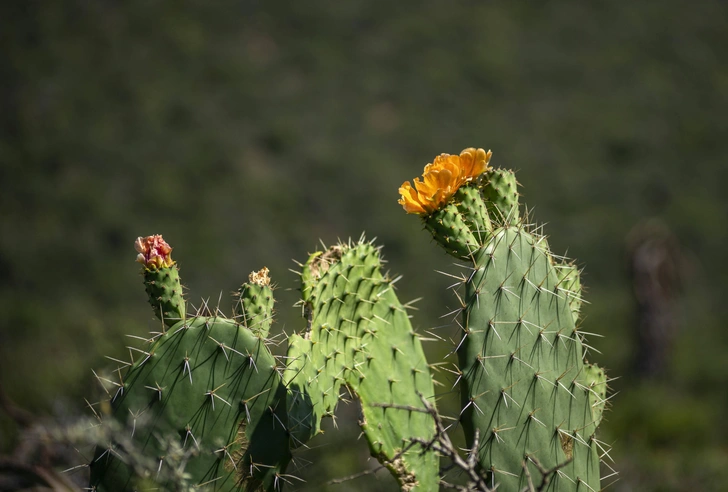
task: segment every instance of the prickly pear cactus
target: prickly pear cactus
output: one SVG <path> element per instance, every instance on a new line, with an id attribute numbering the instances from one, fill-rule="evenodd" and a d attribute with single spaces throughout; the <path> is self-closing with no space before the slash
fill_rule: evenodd
<path id="1" fill-rule="evenodd" d="M 545 238 L 537 233 L 520 217 L 515 176 L 511 171 L 489 169 L 491 153 L 470 148 L 463 151 L 459 156 L 441 155 L 425 168 L 423 180 L 416 179 L 413 187 L 408 181 L 400 189 L 400 202 L 408 213 L 419 214 L 436 240 L 448 253 L 465 262 L 469 271 L 461 280 L 462 338 L 457 348 L 461 386 L 461 419 L 469 447 L 473 447 L 477 429 L 480 437 L 477 451 L 481 470 L 487 472 L 490 483 L 499 490 L 519 490 L 529 485 L 529 477 L 545 479 L 544 470 L 551 470 L 549 490 L 600 491 L 600 444 L 594 436 L 604 408 L 606 388 L 604 370 L 585 362 L 586 348 L 584 333 L 575 327 L 581 301 L 581 288 L 578 269 L 551 253 Z"/>
<path id="2" fill-rule="evenodd" d="M 431 440 L 435 432 L 434 416 L 425 411 L 422 398 L 434 403 L 433 383 L 418 335 L 413 331 L 405 308 L 398 300 L 393 287 L 395 280 L 382 275 L 379 249 L 368 243 L 361 241 L 357 244 L 340 244 L 311 256 L 302 270 L 302 294 L 307 326 L 303 334 L 291 336 L 288 355 L 289 364 L 284 377 L 290 392 L 289 421 L 298 440 L 304 441 L 320 431 L 320 417 L 333 415 L 343 385 L 360 400 L 362 411 L 360 424 L 373 456 L 386 465 L 404 490 L 436 490 L 439 479 L 439 458 L 435 452 L 414 445 L 412 438 Z M 306 421 L 306 415 L 314 415 L 313 421 Z"/>
<path id="3" fill-rule="evenodd" d="M 145 489 L 180 490 L 188 488 L 222 491 L 280 490 L 290 477 L 284 473 L 292 451 L 321 432 L 321 418 L 333 415 L 344 385 L 362 404 L 361 426 L 372 452 L 394 475 L 404 490 L 436 490 L 439 479 L 439 457 L 414 440 L 432 441 L 435 431 L 435 415 L 422 401 L 434 401 L 433 383 L 420 341 L 393 289 L 396 280 L 382 275 L 379 249 L 366 242 L 341 244 L 311 256 L 302 271 L 302 302 L 307 323 L 302 332 L 290 336 L 286 367 L 279 365 L 265 344 L 271 325 L 274 301 L 267 268 L 252 273 L 238 291 L 234 317 L 229 319 L 206 308 L 186 317 L 177 267 L 171 256 L 171 247 L 159 236 L 136 240 L 149 300 L 164 329 L 133 350 L 136 357 L 127 366 L 111 399 L 113 420 L 127 425 L 120 436 L 98 449 L 91 465 L 91 489 L 112 491 Z"/>
<path id="4" fill-rule="evenodd" d="M 275 360 L 265 344 L 264 321 L 269 318 L 273 301 L 266 269 L 251 275 L 250 282 L 241 287 L 237 319 L 227 319 L 206 309 L 186 319 L 176 263 L 171 260 L 171 249 L 159 235 L 137 240 L 150 302 L 157 315 L 168 328 L 147 341 L 145 347 L 133 350 L 134 360 L 117 384 L 118 390 L 112 399 L 113 418 L 126 424 L 127 439 L 120 439 L 97 451 L 91 463 L 91 486 L 97 490 L 136 490 L 151 487 L 174 491 L 180 484 L 166 481 L 161 477 L 178 476 L 167 467 L 181 467 L 185 479 L 194 487 L 218 491 L 265 488 L 273 489 L 290 459 L 285 410 L 285 393 Z M 157 461 L 155 473 L 134 465 L 140 453 Z M 133 449 L 126 449 L 121 442 L 131 442 Z M 170 324 L 172 314 L 183 318 Z"/>

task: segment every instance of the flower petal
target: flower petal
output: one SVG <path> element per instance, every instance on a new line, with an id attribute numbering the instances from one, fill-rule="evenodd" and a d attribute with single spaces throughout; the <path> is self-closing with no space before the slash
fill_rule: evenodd
<path id="1" fill-rule="evenodd" d="M 175 262 L 170 258 L 172 249 L 166 242 L 161 235 L 152 235 L 154 236 L 140 237 L 135 241 L 135 248 L 138 252 L 136 261 L 140 262 L 147 268 L 154 268 L 171 267 Z"/>
<path id="2" fill-rule="evenodd" d="M 488 164 L 493 153 L 489 151 L 487 153 L 481 148 L 469 148 L 463 150 L 460 155 L 460 162 L 465 178 L 472 178 L 477 176 L 484 172 L 488 169 Z"/>
<path id="3" fill-rule="evenodd" d="M 397 202 L 402 205 L 406 212 L 410 214 L 424 214 L 426 212 L 420 202 L 416 190 L 411 185 L 409 181 L 403 183 L 399 190 L 401 197 Z"/>

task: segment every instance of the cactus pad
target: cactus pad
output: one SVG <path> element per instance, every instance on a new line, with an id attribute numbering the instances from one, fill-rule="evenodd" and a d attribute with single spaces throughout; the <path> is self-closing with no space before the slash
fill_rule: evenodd
<path id="1" fill-rule="evenodd" d="M 164 467 L 166 450 L 162 445 L 164 436 L 177 436 L 182 448 L 195 448 L 194 456 L 186 465 L 185 470 L 198 485 L 209 484 L 211 490 L 237 490 L 239 483 L 273 481 L 273 475 L 286 465 L 286 458 L 270 457 L 268 449 L 287 449 L 287 435 L 276 421 L 285 419 L 285 412 L 275 411 L 277 401 L 285 399 L 274 359 L 262 341 L 242 325 L 230 320 L 217 317 L 196 317 L 178 323 L 143 350 L 124 377 L 123 386 L 112 401 L 115 419 L 128 423 L 127 428 L 145 454 L 159 457 L 159 468 Z M 125 462 L 124 450 L 115 448 L 112 442 L 107 450 L 99 449 L 91 465 L 92 474 L 91 485 L 100 490 L 132 489 L 139 479 L 152 477 L 135 477 Z M 255 436 L 259 439 L 262 432 L 271 448 L 254 448 Z M 251 475 L 250 463 L 270 465 L 253 467 Z"/>
<path id="2" fill-rule="evenodd" d="M 382 275 L 379 250 L 369 243 L 361 242 L 355 245 L 336 245 L 324 252 L 312 255 L 304 267 L 302 293 L 308 325 L 302 336 L 291 339 L 288 369 L 284 377 L 290 390 L 295 388 L 294 400 L 298 405 L 309 401 L 311 410 L 290 410 L 292 421 L 301 420 L 301 414 L 313 413 L 316 417 L 310 432 L 318 432 L 319 417 L 332 415 L 344 385 L 360 400 L 362 411 L 361 427 L 368 441 L 371 453 L 390 469 L 404 490 L 435 490 L 438 482 L 438 458 L 435 452 L 412 443 L 412 438 L 431 439 L 435 430 L 433 416 L 423 411 L 422 397 L 431 401 L 434 397 L 433 383 L 420 341 L 410 324 L 405 308 L 398 300 L 393 288 L 394 281 Z"/>

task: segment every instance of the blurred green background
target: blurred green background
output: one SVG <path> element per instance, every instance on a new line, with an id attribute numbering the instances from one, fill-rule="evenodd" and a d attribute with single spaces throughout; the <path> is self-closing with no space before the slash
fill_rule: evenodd
<path id="1" fill-rule="evenodd" d="M 728 486 L 728 343 L 726 294 L 728 226 L 728 5 L 724 2 L 448 2 L 426 1 L 189 2 L 68 0 L 0 3 L 0 347 L 0 380 L 8 397 L 46 423 L 86 414 L 83 399 L 96 393 L 91 368 L 110 367 L 103 355 L 125 356 L 126 334 L 142 335 L 155 328 L 135 261 L 134 238 L 160 232 L 172 244 L 192 301 L 208 297 L 228 310 L 228 296 L 252 270 L 268 265 L 278 288 L 277 329 L 288 333 L 301 328 L 293 261 L 339 238 L 377 237 L 392 271 L 405 276 L 398 284 L 402 300 L 423 297 L 413 320 L 419 331 L 441 325 L 454 300 L 440 271 L 456 270 L 413 216 L 407 216 L 396 202 L 398 186 L 441 152 L 456 153 L 469 145 L 494 150 L 492 165 L 517 169 L 524 199 L 548 233 L 553 250 L 577 258 L 588 290 L 583 329 L 606 337 L 591 340 L 601 352 L 589 357 L 609 370 L 615 395 L 601 431 L 620 474 L 611 491 L 726 490 Z M 343 407 L 339 431 L 329 431 L 298 457 L 301 490 L 391 490 L 395 483 L 385 472 L 333 486 L 326 482 L 369 468 L 365 442 L 350 443 L 359 431 Z M 639 304 L 640 276 L 630 274 L 640 244 L 656 244 L 661 291 L 663 328 L 644 336 L 645 304 Z M 12 455 L 24 435 L 6 414 L 0 411 L 0 454 Z M 439 360 L 451 347 L 429 343 L 430 361 Z M 445 413 L 458 413 L 452 394 L 442 395 Z M 652 356 L 661 361 L 657 370 L 645 370 L 643 362 Z M 455 338 L 456 326 L 444 330 Z"/>

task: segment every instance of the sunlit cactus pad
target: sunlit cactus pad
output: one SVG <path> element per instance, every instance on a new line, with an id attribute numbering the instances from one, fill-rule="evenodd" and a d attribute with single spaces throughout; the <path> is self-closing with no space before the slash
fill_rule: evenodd
<path id="1" fill-rule="evenodd" d="M 438 482 L 438 455 L 413 443 L 412 438 L 431 439 L 435 430 L 434 418 L 426 412 L 403 408 L 410 406 L 424 411 L 423 398 L 434 403 L 433 383 L 419 338 L 412 328 L 406 309 L 398 300 L 393 287 L 395 280 L 383 275 L 379 248 L 363 241 L 356 244 L 340 244 L 311 256 L 302 271 L 302 296 L 308 323 L 305 333 L 290 339 L 289 366 L 285 378 L 297 405 L 304 401 L 312 402 L 312 410 L 292 410 L 291 421 L 294 425 L 309 411 L 318 417 L 332 415 L 343 384 L 360 400 L 362 411 L 360 423 L 373 455 L 389 468 L 404 490 L 435 490 Z"/>
<path id="2" fill-rule="evenodd" d="M 237 490 L 238 485 L 248 479 L 249 462 L 271 465 L 267 449 L 287 449 L 287 436 L 283 428 L 286 412 L 272 410 L 276 401 L 286 399 L 274 359 L 262 341 L 237 322 L 228 319 L 202 316 L 179 322 L 138 353 L 137 360 L 124 377 L 123 385 L 113 399 L 114 416 L 128 423 L 127 428 L 138 443 L 137 451 L 159 458 L 159 469 L 166 467 L 165 456 L 169 453 L 164 436 L 177 436 L 182 449 L 192 451 L 184 471 L 194 477 L 196 485 L 209 484 L 210 490 Z M 121 490 L 138 486 L 137 479 L 154 477 L 136 477 L 126 463 L 125 451 L 111 444 L 108 449 L 99 449 L 91 465 L 92 475 L 91 484 L 99 489 Z M 263 433 L 269 447 L 253 448 L 254 438 L 260 439 Z M 253 474 L 255 479 L 264 480 L 269 468 Z M 281 462 L 276 456 L 272 462 Z"/>

